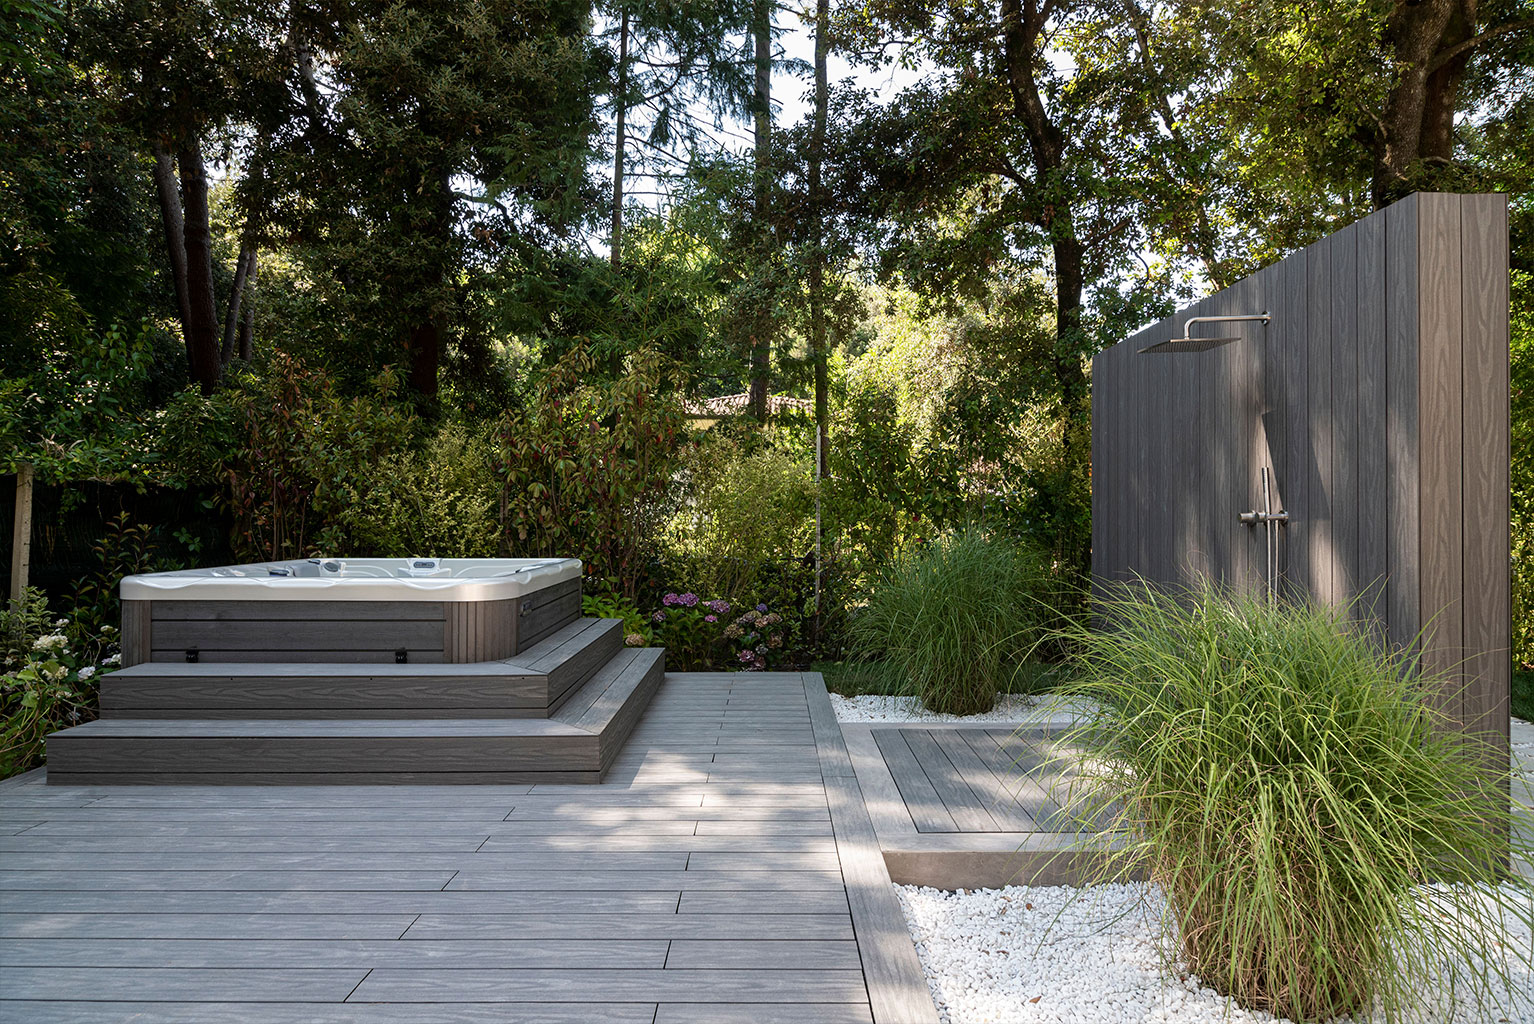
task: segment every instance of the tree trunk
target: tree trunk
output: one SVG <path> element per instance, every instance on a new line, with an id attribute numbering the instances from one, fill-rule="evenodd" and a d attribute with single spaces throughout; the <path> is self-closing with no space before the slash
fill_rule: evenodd
<path id="1" fill-rule="evenodd" d="M 757 243 L 763 247 L 767 242 L 767 225 L 770 214 L 770 168 L 771 124 L 770 94 L 771 54 L 771 5 L 769 0 L 756 0 L 753 15 L 754 58 L 755 62 L 754 127 L 754 201 Z M 748 399 L 749 413 L 763 424 L 768 418 L 768 392 L 772 338 L 770 304 L 764 301 L 764 308 L 758 310 L 756 329 L 751 336 L 751 375 Z"/>
<path id="2" fill-rule="evenodd" d="M 617 269 L 621 262 L 621 238 L 623 223 L 623 190 L 625 166 L 625 141 L 628 77 L 628 50 L 630 17 L 629 10 L 625 7 L 622 12 L 620 26 L 620 42 L 615 91 L 616 124 L 610 254 L 612 268 Z"/>
<path id="3" fill-rule="evenodd" d="M 1051 366 L 1061 407 L 1063 456 L 1067 473 L 1083 472 L 1089 461 L 1090 434 L 1088 393 L 1083 361 L 1087 346 L 1081 328 L 1082 296 L 1084 288 L 1083 249 L 1074 229 L 1074 212 L 1066 189 L 1055 187 L 1064 169 L 1065 135 L 1049 116 L 1034 74 L 1049 7 L 1040 8 L 1036 0 L 1003 0 L 1003 38 L 1007 84 L 1013 98 L 1014 112 L 1024 130 L 1033 160 L 1036 185 L 1044 204 L 1036 219 L 1050 239 L 1055 273 L 1056 307 L 1056 336 Z M 1059 551 L 1071 562 L 1085 562 L 1086 551 Z"/>
<path id="4" fill-rule="evenodd" d="M 226 366 L 235 354 L 237 337 L 241 323 L 240 316 L 244 292 L 256 261 L 256 253 L 253 245 L 248 240 L 243 243 L 236 265 L 234 278 L 231 284 L 230 294 L 226 308 L 219 357 L 220 367 Z"/>
<path id="5" fill-rule="evenodd" d="M 1399 77 L 1387 100 L 1376 150 L 1371 196 L 1377 210 L 1415 189 L 1413 181 L 1422 161 L 1446 162 L 1452 157 L 1452 129 L 1460 81 L 1473 50 L 1460 46 L 1475 37 L 1477 0 L 1402 0 L 1396 3 L 1387 23 L 1386 39 L 1392 50 Z M 1439 56 L 1455 50 L 1453 55 L 1440 63 Z"/>
<path id="6" fill-rule="evenodd" d="M 410 323 L 407 344 L 409 360 L 408 385 L 418 397 L 436 399 L 441 355 L 451 325 L 445 321 L 448 301 L 454 289 L 448 253 L 452 245 L 452 219 L 453 197 L 450 171 L 446 168 L 436 168 L 420 180 L 421 194 L 437 198 L 430 224 L 423 227 L 421 235 L 424 268 L 420 283 L 421 300 Z"/>
<path id="7" fill-rule="evenodd" d="M 825 462 L 828 449 L 827 343 L 824 302 L 825 275 L 827 259 L 824 243 L 824 215 L 823 170 L 827 125 L 828 102 L 829 0 L 816 0 L 815 78 L 812 131 L 809 153 L 808 178 L 812 247 L 809 275 L 811 342 L 814 364 L 814 411 L 818 444 L 815 477 L 818 482 L 825 474 Z"/>
<path id="8" fill-rule="evenodd" d="M 24 601 L 29 574 L 31 530 L 34 482 L 34 466 L 30 463 L 21 463 L 17 466 L 13 530 L 13 552 L 11 560 L 10 603 L 13 610 L 19 608 Z"/>
<path id="9" fill-rule="evenodd" d="M 204 395 L 212 394 L 220 375 L 218 327 L 213 287 L 211 237 L 207 179 L 199 142 L 193 140 L 178 154 L 183 210 L 183 235 L 186 266 L 187 300 L 187 319 L 183 324 L 183 332 L 188 351 L 192 379 L 199 385 Z"/>
<path id="10" fill-rule="evenodd" d="M 244 302 L 244 315 L 238 335 L 238 354 L 240 359 L 247 362 L 253 358 L 253 333 L 255 309 L 254 301 Z M 258 256 L 253 252 L 246 284 L 247 291 L 256 284 L 258 272 Z"/>
<path id="11" fill-rule="evenodd" d="M 410 366 L 409 386 L 417 394 L 427 398 L 436 396 L 441 343 L 441 334 L 436 322 L 428 317 L 425 321 L 417 324 L 411 331 L 409 342 Z"/>
<path id="12" fill-rule="evenodd" d="M 160 145 L 154 145 L 153 150 L 155 161 L 153 173 L 159 203 L 168 259 L 177 305 L 179 320 L 185 338 L 187 325 L 191 319 L 187 287 L 187 269 L 184 242 L 184 228 L 180 194 L 176 174 L 174 157 Z M 192 352 L 189 344 L 187 348 L 189 374 L 192 363 Z"/>

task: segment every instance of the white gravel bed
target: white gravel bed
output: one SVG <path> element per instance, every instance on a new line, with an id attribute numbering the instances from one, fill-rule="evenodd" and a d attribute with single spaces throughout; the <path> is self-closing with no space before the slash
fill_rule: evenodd
<path id="1" fill-rule="evenodd" d="M 953 893 L 923 887 L 895 886 L 942 1019 L 955 1024 L 978 1022 L 1073 1024 L 1139 1024 L 1143 1022 L 1241 1023 L 1279 1021 L 1271 1013 L 1243 1010 L 1172 965 L 1165 970 L 1157 942 L 1162 899 L 1155 886 L 1107 885 L 1079 889 L 1064 887 L 1014 887 Z M 1515 924 L 1506 954 L 1514 982 L 1512 993 L 1498 993 L 1512 1013 L 1490 1020 L 1534 1024 L 1534 976 L 1529 972 L 1530 936 L 1526 927 Z M 1480 1024 L 1484 1019 L 1468 1001 L 1439 1007 L 1423 1018 L 1423 1024 Z"/>
<path id="2" fill-rule="evenodd" d="M 935 713 L 926 709 L 915 696 L 864 695 L 847 697 L 832 693 L 830 697 L 838 721 L 853 722 L 879 722 L 888 721 L 973 723 L 990 722 L 1017 722 L 1044 715 L 1070 713 L 1070 705 L 1049 694 L 1035 695 L 1002 694 L 991 711 L 975 715 L 961 716 Z"/>

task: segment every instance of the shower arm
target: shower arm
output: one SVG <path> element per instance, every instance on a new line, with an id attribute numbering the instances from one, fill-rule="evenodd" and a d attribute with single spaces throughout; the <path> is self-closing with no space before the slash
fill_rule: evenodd
<path id="1" fill-rule="evenodd" d="M 1272 318 L 1270 313 L 1264 312 L 1263 314 L 1243 315 L 1215 315 L 1190 317 L 1185 323 L 1182 338 L 1173 340 L 1197 340 L 1190 337 L 1191 327 L 1197 323 L 1228 322 L 1261 321 L 1266 325 Z"/>

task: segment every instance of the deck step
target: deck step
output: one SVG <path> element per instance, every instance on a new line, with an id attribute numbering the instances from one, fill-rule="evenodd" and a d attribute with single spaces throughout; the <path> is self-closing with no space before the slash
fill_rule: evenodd
<path id="1" fill-rule="evenodd" d="M 277 719 L 233 718 L 106 718 L 51 734 L 47 740 L 48 781 L 53 784 L 363 784 L 600 782 L 664 677 L 664 652 L 659 649 L 623 650 L 596 670 L 553 718 Z"/>
<path id="2" fill-rule="evenodd" d="M 570 624 L 522 653 L 505 660 L 458 664 L 244 663 L 190 663 L 146 662 L 103 677 L 100 702 L 103 719 L 404 719 L 547 718 L 622 648 L 622 620 L 585 618 Z"/>

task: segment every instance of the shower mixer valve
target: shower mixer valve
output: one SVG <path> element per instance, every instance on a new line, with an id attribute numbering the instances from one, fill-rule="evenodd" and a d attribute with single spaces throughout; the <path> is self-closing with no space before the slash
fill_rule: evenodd
<path id="1" fill-rule="evenodd" d="M 1273 512 L 1268 467 L 1263 467 L 1261 472 L 1264 509 L 1238 513 L 1239 523 L 1254 528 L 1260 525 L 1265 528 L 1267 553 L 1265 571 L 1267 589 L 1270 601 L 1276 599 L 1278 586 L 1279 562 L 1275 536 L 1277 528 L 1288 524 L 1290 518 L 1286 508 Z"/>

